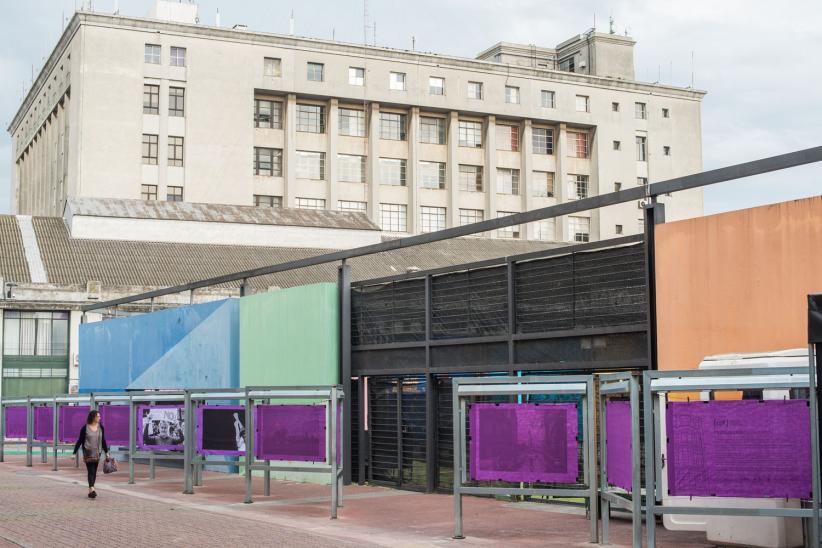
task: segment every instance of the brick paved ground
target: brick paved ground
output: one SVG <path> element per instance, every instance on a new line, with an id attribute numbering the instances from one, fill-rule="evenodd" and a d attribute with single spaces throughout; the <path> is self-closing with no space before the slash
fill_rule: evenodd
<path id="1" fill-rule="evenodd" d="M 152 546 L 172 544 L 187 546 L 444 546 L 462 547 L 477 546 L 589 547 L 588 522 L 578 512 L 546 504 L 506 502 L 489 498 L 468 497 L 464 498 L 464 541 L 451 541 L 453 530 L 453 497 L 442 494 L 424 494 L 372 486 L 351 486 L 344 489 L 344 507 L 340 509 L 338 520 L 329 520 L 329 486 L 272 480 L 271 497 L 262 496 L 262 478 L 254 480 L 254 505 L 243 504 L 244 481 L 236 475 L 207 472 L 204 485 L 195 489 L 195 495 L 182 495 L 182 470 L 157 467 L 155 480 L 149 480 L 147 467 L 137 465 L 136 485 L 128 485 L 127 465 L 119 473 L 98 478 L 98 499 L 90 500 L 85 497 L 85 468 L 75 468 L 72 459 L 59 458 L 60 470 L 52 473 L 50 464 L 41 464 L 37 455 L 32 468 L 26 468 L 21 455 L 7 455 L 7 463 L 0 463 L 0 546 L 47 546 L 88 545 L 98 542 L 128 546 Z M 701 548 L 708 546 L 704 533 L 670 532 L 659 526 L 657 530 L 658 547 Z M 611 521 L 611 541 L 614 548 L 630 546 L 630 524 L 624 520 Z"/>

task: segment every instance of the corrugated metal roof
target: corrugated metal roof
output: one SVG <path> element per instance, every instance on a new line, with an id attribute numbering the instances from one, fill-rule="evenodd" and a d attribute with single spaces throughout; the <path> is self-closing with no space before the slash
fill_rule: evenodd
<path id="1" fill-rule="evenodd" d="M 297 248 L 286 248 L 76 239 L 72 239 L 63 220 L 59 218 L 35 217 L 33 223 L 40 251 L 51 284 L 85 284 L 91 280 L 102 282 L 106 286 L 138 286 L 165 287 L 321 254 L 332 250 Z M 460 238 L 451 240 L 351 259 L 354 280 L 362 280 L 405 273 L 410 266 L 424 270 L 473 262 L 555 247 L 561 244 L 473 238 Z M 337 264 L 326 264 L 257 278 L 249 281 L 252 288 L 260 289 L 272 286 L 287 287 L 337 279 Z M 16 245 L 8 230 L 0 228 L 0 250 L 17 246 L 18 252 L 0 258 L 1 275 L 11 280 L 9 273 L 27 267 L 18 235 Z M 0 227 L 5 227 L 14 217 L 0 215 Z"/>
<path id="2" fill-rule="evenodd" d="M 364 213 L 288 208 L 268 208 L 223 204 L 211 204 L 184 202 L 171 202 L 155 200 L 147 201 L 131 199 L 116 199 L 81 197 L 72 197 L 67 200 L 66 209 L 72 215 L 106 217 L 214 222 L 315 227 L 360 230 L 379 230 L 378 226 L 371 221 Z"/>
<path id="3" fill-rule="evenodd" d="M 16 217 L 11 215 L 0 215 L 0 276 L 7 282 L 22 282 L 27 283 L 31 281 L 22 238 Z"/>

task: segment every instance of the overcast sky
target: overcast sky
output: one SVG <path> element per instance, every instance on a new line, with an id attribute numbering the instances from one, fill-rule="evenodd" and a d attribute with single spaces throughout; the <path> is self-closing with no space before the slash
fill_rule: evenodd
<path id="1" fill-rule="evenodd" d="M 686 86 L 691 82 L 691 51 L 694 57 L 694 86 L 707 91 L 702 110 L 704 168 L 709 169 L 822 144 L 822 0 L 790 0 L 783 2 L 756 0 L 624 0 L 612 2 L 576 0 L 419 0 L 412 1 L 368 0 L 371 19 L 376 21 L 377 45 L 410 49 L 413 35 L 418 50 L 470 57 L 500 40 L 550 47 L 595 25 L 606 32 L 611 14 L 620 33 L 626 28 L 637 41 L 635 57 L 637 79 Z M 4 129 L 0 143 L 0 212 L 9 212 L 10 144 L 6 129 L 20 103 L 23 89 L 30 85 L 33 64 L 35 76 L 59 37 L 64 16 L 69 18 L 81 0 L 4 1 L 0 22 L 0 119 Z M 199 2 L 201 22 L 213 25 L 218 6 L 223 27 L 243 22 L 252 30 L 287 33 L 289 14 L 294 9 L 297 35 L 361 42 L 363 38 L 363 0 L 204 0 Z M 706 214 L 822 194 L 822 165 L 804 167 L 712 187 L 705 191 Z M 154 0 L 118 0 L 122 15 L 146 16 Z M 117 0 L 93 0 L 95 11 L 112 12 Z"/>

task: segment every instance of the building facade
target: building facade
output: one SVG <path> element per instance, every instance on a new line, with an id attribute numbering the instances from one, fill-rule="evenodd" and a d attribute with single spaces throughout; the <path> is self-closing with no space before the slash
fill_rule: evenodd
<path id="1" fill-rule="evenodd" d="M 196 24 L 195 12 L 182 9 L 165 20 L 76 12 L 9 127 L 12 138 L 12 212 L 33 215 L 61 215 L 67 197 L 115 198 L 362 211 L 387 232 L 401 234 L 433 231 L 697 172 L 702 168 L 700 106 L 704 92 L 634 81 L 633 39 L 590 31 L 548 49 L 499 42 L 473 59 L 217 27 Z M 640 232 L 642 215 L 636 204 L 623 204 L 598 211 L 497 231 L 496 238 L 587 241 Z M 702 191 L 693 189 L 670 199 L 666 212 L 671 220 L 702 215 Z"/>

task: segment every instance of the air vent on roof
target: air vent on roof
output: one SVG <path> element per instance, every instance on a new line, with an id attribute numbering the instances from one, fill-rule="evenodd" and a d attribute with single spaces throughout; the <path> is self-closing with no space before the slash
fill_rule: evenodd
<path id="1" fill-rule="evenodd" d="M 87 281 L 87 299 L 91 300 L 95 300 L 100 299 L 102 287 L 101 281 Z"/>

